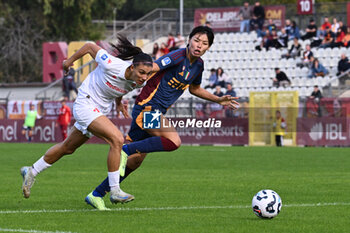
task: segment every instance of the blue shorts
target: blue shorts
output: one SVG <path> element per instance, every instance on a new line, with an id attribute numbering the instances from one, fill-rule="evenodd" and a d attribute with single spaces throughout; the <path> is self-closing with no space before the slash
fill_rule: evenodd
<path id="1" fill-rule="evenodd" d="M 143 112 L 148 111 L 153 111 L 157 109 L 161 111 L 164 114 L 167 110 L 158 106 L 146 106 L 134 105 L 134 107 L 132 113 L 132 120 L 129 132 L 127 138 L 127 140 L 132 141 L 138 141 L 151 137 L 153 137 L 143 129 Z"/>

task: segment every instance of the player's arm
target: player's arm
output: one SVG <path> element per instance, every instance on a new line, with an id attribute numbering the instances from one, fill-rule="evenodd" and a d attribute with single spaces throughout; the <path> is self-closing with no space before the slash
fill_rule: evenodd
<path id="1" fill-rule="evenodd" d="M 68 72 L 69 68 L 74 62 L 87 54 L 91 54 L 89 55 L 94 59 L 95 59 L 97 52 L 102 48 L 97 45 L 89 42 L 90 43 L 87 43 L 83 46 L 69 58 L 68 59 L 63 61 L 63 68 L 65 72 Z"/>
<path id="2" fill-rule="evenodd" d="M 130 118 L 130 116 L 127 110 L 126 106 L 124 106 L 124 104 L 122 102 L 122 96 L 117 98 L 116 99 L 115 101 L 116 105 L 116 109 L 117 113 L 119 112 L 123 112 L 122 113 L 125 118 Z"/>
<path id="3" fill-rule="evenodd" d="M 152 72 L 157 72 L 161 70 L 163 70 L 177 65 L 183 60 L 179 59 L 175 59 L 174 61 L 174 53 L 178 53 L 177 49 L 161 57 L 154 61 L 153 65 Z"/>
<path id="4" fill-rule="evenodd" d="M 237 109 L 239 107 L 239 103 L 234 100 L 239 98 L 237 97 L 233 97 L 229 95 L 224 95 L 226 96 L 219 97 L 215 95 L 200 87 L 200 85 L 196 84 L 191 84 L 189 88 L 190 93 L 200 98 L 211 101 L 217 103 L 218 103 L 224 106 L 228 106 L 233 109 Z"/>
<path id="5" fill-rule="evenodd" d="M 153 62 L 152 72 L 156 72 L 160 71 L 160 68 L 157 63 Z"/>

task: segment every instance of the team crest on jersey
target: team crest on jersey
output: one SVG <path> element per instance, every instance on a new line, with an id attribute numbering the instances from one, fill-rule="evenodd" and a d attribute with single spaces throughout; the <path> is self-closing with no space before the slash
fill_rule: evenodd
<path id="1" fill-rule="evenodd" d="M 166 57 L 162 59 L 161 62 L 162 65 L 165 66 L 171 63 L 171 59 L 168 57 Z"/>
<path id="2" fill-rule="evenodd" d="M 109 57 L 105 54 L 103 54 L 101 57 L 102 60 L 105 60 Z"/>

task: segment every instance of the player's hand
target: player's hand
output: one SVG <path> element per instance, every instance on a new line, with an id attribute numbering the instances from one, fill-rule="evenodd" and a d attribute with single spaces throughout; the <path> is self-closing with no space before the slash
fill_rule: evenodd
<path id="1" fill-rule="evenodd" d="M 64 75 L 67 75 L 70 67 L 72 66 L 72 64 L 68 64 L 67 60 L 64 60 L 62 64 L 63 69 L 64 73 Z"/>
<path id="2" fill-rule="evenodd" d="M 236 109 L 241 105 L 238 102 L 234 101 L 240 97 L 233 97 L 229 95 L 225 95 L 225 96 L 220 97 L 218 103 L 221 105 L 230 107 L 230 108 L 235 110 Z"/>
<path id="3" fill-rule="evenodd" d="M 125 105 L 121 103 L 119 104 L 117 104 L 116 109 L 117 113 L 121 112 L 125 118 L 130 118 L 130 116 L 127 110 L 127 109 L 126 105 Z"/>

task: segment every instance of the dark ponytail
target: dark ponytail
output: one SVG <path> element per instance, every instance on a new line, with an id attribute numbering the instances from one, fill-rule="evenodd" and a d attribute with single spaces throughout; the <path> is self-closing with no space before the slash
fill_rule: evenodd
<path id="1" fill-rule="evenodd" d="M 130 60 L 134 58 L 137 55 L 141 53 L 143 53 L 141 49 L 140 48 L 133 45 L 131 43 L 127 38 L 121 35 L 118 35 L 117 38 L 118 43 L 116 45 L 111 43 L 110 44 L 113 48 L 115 50 L 115 54 L 117 54 L 117 57 L 123 60 Z"/>
<path id="2" fill-rule="evenodd" d="M 125 37 L 121 35 L 118 35 L 117 38 L 118 43 L 119 44 L 115 45 L 111 43 L 109 44 L 114 48 L 114 52 L 117 56 L 119 58 L 123 60 L 129 60 L 133 59 L 133 65 L 138 66 L 136 65 L 143 64 L 147 66 L 152 66 L 153 62 L 153 61 L 150 55 L 143 53 L 143 51 L 139 47 L 132 45 L 130 41 Z"/>

